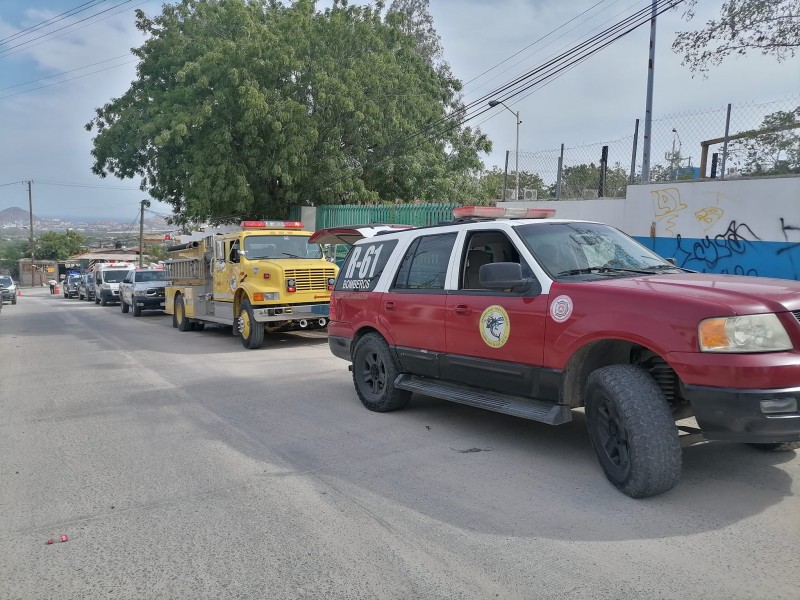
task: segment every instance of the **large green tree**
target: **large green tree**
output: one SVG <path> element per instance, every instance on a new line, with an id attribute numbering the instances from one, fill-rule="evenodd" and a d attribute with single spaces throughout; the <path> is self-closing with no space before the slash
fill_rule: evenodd
<path id="1" fill-rule="evenodd" d="M 561 195 L 562 199 L 573 198 L 590 198 L 598 195 L 600 182 L 600 167 L 594 164 L 595 163 L 564 166 L 562 178 L 562 191 Z M 629 178 L 628 174 L 620 164 L 617 163 L 607 168 L 603 197 L 619 198 L 625 197 Z M 550 194 L 555 195 L 555 185 Z"/>
<path id="2" fill-rule="evenodd" d="M 728 0 L 722 3 L 719 19 L 708 21 L 701 29 L 678 33 L 673 44 L 673 51 L 683 55 L 683 64 L 689 66 L 692 71 L 705 72 L 712 66 L 717 65 L 730 56 L 743 55 L 753 51 L 773 56 L 780 61 L 794 56 L 800 46 L 800 0 Z M 687 21 L 695 17 L 693 8 L 698 0 L 691 0 L 685 14 Z"/>
<path id="3" fill-rule="evenodd" d="M 751 136 L 731 143 L 731 151 L 742 172 L 749 175 L 780 175 L 800 173 L 800 106 L 789 111 L 778 111 L 765 116 L 759 129 L 752 132 Z"/>
<path id="4" fill-rule="evenodd" d="M 46 232 L 39 236 L 36 242 L 35 255 L 37 259 L 54 260 L 64 260 L 73 255 L 80 253 L 85 248 L 85 238 L 81 235 L 74 231 L 70 230 L 65 233 L 51 232 Z"/>
<path id="5" fill-rule="evenodd" d="M 298 0 L 287 6 L 267 0 L 183 0 L 152 19 L 137 10 L 137 27 L 149 37 L 134 53 L 139 59 L 138 76 L 126 93 L 100 108 L 86 129 L 95 130 L 93 172 L 123 178 L 142 178 L 142 188 L 155 198 L 172 205 L 177 221 L 204 220 L 229 223 L 245 217 L 284 217 L 292 204 L 319 204 L 358 200 L 399 199 L 449 200 L 465 170 L 481 168 L 479 153 L 490 147 L 480 132 L 447 127 L 449 110 L 461 84 L 447 74 L 437 71 L 418 45 L 415 36 L 401 28 L 402 18 L 381 16 L 382 6 L 349 6 L 342 0 L 335 0 L 332 7 L 319 13 L 312 0 Z"/>

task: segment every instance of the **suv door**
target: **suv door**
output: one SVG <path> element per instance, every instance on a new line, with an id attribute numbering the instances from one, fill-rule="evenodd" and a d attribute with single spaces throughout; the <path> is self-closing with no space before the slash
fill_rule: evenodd
<path id="1" fill-rule="evenodd" d="M 524 272 L 533 277 L 532 272 L 521 258 L 519 250 L 504 231 L 488 230 L 472 230 L 468 235 L 460 261 L 459 288 L 448 295 L 445 317 L 447 355 L 442 360 L 442 377 L 453 381 L 513 394 L 535 397 L 539 395 L 541 367 L 543 363 L 545 323 L 548 312 L 548 295 L 540 293 L 490 290 L 480 287 L 477 275 L 482 264 L 498 262 L 517 262 L 522 264 Z"/>
<path id="2" fill-rule="evenodd" d="M 454 232 L 417 237 L 409 246 L 404 255 L 389 289 L 382 297 L 379 317 L 394 341 L 403 371 L 425 376 L 439 377 L 439 358 L 446 350 L 445 313 L 447 302 L 445 287 L 447 273 L 457 236 Z"/>

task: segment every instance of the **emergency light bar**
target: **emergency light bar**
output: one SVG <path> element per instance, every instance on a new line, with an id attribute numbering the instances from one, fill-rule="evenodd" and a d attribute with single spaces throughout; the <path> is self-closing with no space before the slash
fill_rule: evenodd
<path id="1" fill-rule="evenodd" d="M 486 218 L 493 219 L 502 218 L 519 219 L 524 218 L 541 219 L 554 217 L 556 212 L 555 209 L 533 208 L 507 207 L 475 206 L 464 206 L 453 209 L 453 214 L 456 219 L 475 218 Z"/>
<path id="2" fill-rule="evenodd" d="M 302 230 L 304 226 L 303 222 L 293 221 L 242 221 L 239 226 L 243 229 L 262 229 L 269 228 L 292 229 Z"/>

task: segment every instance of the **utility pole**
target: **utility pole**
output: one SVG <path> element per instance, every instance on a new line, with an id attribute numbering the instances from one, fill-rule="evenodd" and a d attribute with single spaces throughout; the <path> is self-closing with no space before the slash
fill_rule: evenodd
<path id="1" fill-rule="evenodd" d="M 651 134 L 654 73 L 656 30 L 657 0 L 652 0 L 652 9 L 649 54 L 646 107 L 644 129 L 642 175 L 641 180 L 643 184 L 650 182 L 650 168 Z"/>
<path id="2" fill-rule="evenodd" d="M 139 267 L 142 268 L 143 266 L 143 230 L 144 212 L 145 208 L 150 206 L 150 202 L 147 198 L 140 201 L 140 220 L 139 243 Z"/>
<path id="3" fill-rule="evenodd" d="M 34 262 L 35 258 L 34 235 L 33 226 L 32 203 L 32 180 L 27 180 L 29 200 L 29 220 L 30 240 L 31 262 L 31 287 L 34 287 Z"/>

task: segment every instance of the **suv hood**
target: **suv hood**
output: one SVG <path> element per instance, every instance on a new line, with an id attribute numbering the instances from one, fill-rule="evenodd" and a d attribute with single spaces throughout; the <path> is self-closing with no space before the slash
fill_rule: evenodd
<path id="1" fill-rule="evenodd" d="M 725 275 L 691 274 L 683 273 L 621 278 L 602 281 L 601 285 L 616 288 L 622 288 L 634 291 L 652 293 L 664 299 L 674 296 L 688 297 L 704 302 L 727 306 L 735 314 L 752 314 L 800 310 L 800 282 L 780 279 Z M 599 283 L 596 279 L 593 283 Z"/>

